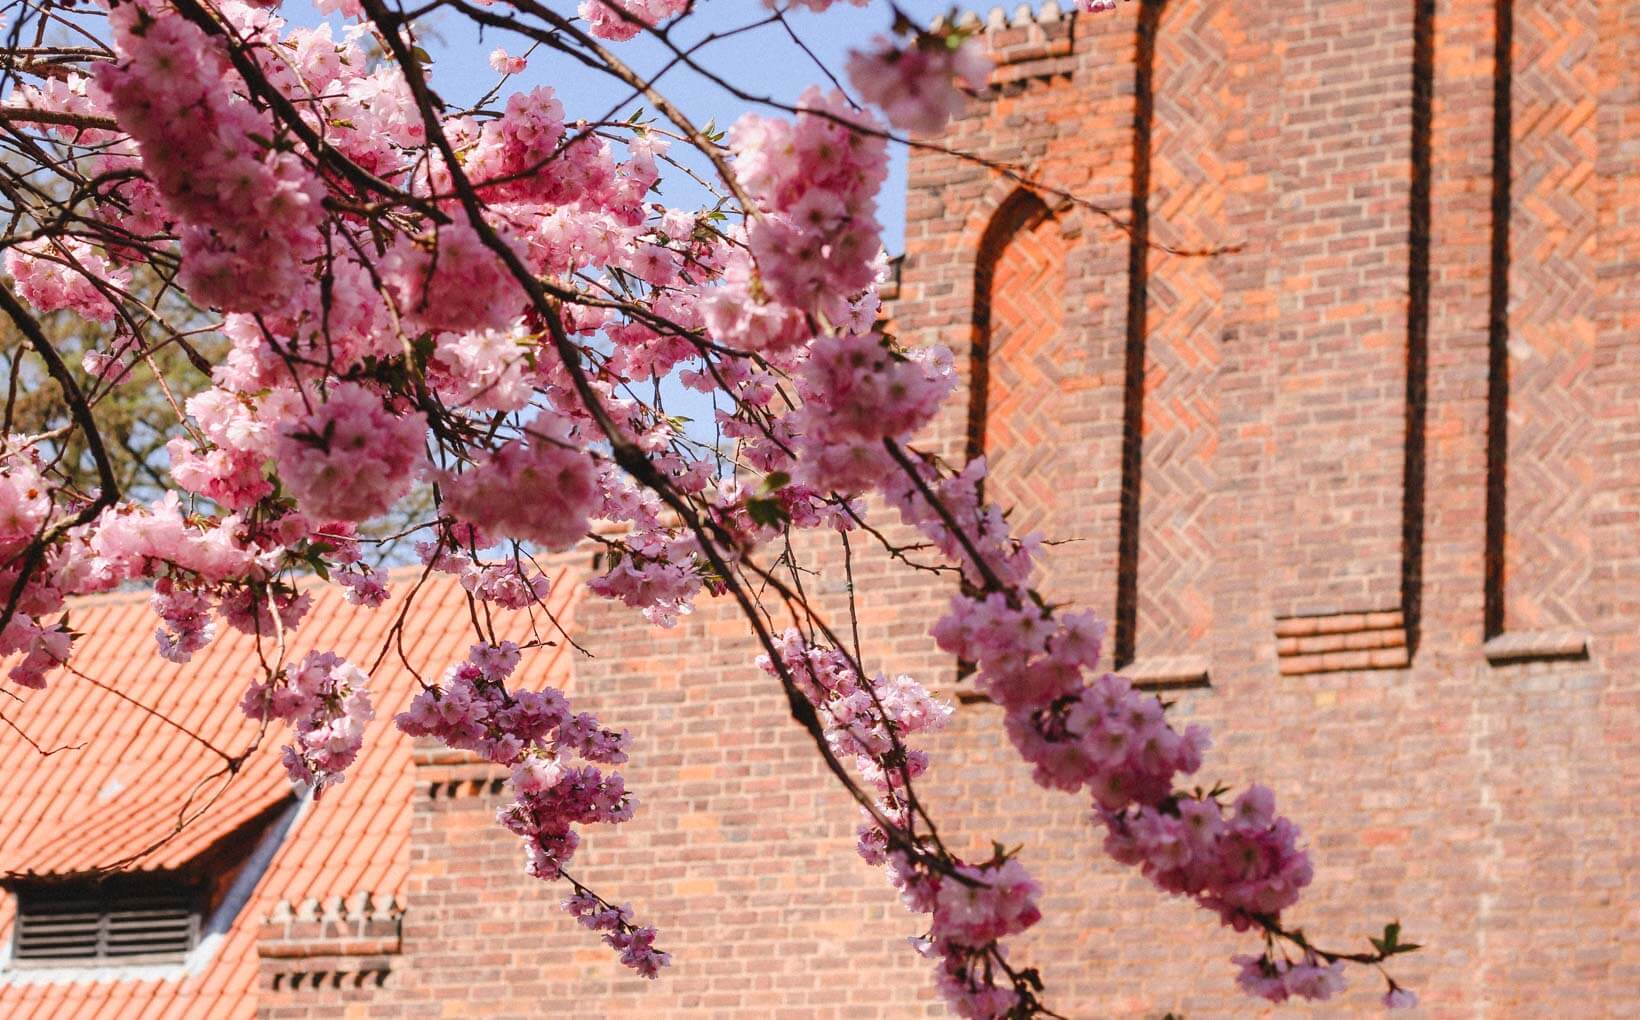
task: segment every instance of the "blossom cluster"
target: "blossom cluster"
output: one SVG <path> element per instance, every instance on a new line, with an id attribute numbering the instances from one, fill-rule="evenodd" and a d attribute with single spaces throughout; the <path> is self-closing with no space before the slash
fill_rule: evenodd
<path id="1" fill-rule="evenodd" d="M 1105 848 L 1117 861 L 1138 865 L 1163 890 L 1192 896 L 1238 930 L 1279 920 L 1280 912 L 1293 904 L 1314 875 L 1306 853 L 1297 848 L 1297 827 L 1275 812 L 1273 794 L 1258 786 L 1238 797 L 1228 816 L 1215 798 L 1190 796 L 1177 788 L 1179 778 L 1199 770 L 1209 740 L 1203 727 L 1173 728 L 1158 697 L 1138 691 L 1124 678 L 1106 673 L 1088 681 L 1100 658 L 1102 630 L 1089 614 L 1051 612 L 1022 588 L 999 582 L 988 595 L 958 595 L 932 631 L 943 649 L 976 666 L 975 684 L 1005 709 L 1006 733 L 1041 785 L 1066 791 L 1086 790 L 1110 834 Z M 1018 548 L 1007 555 L 980 561 L 993 578 L 1019 575 L 1030 558 Z M 914 521 L 927 519 L 914 500 L 901 500 Z M 929 537 L 951 542 L 943 522 Z M 987 523 L 993 536 L 1003 524 L 993 516 Z"/>
<path id="2" fill-rule="evenodd" d="M 549 434 L 536 427 L 530 440 L 506 443 L 463 474 L 448 477 L 444 485 L 446 505 L 458 518 L 486 530 L 529 541 L 551 550 L 567 549 L 586 534 L 589 516 L 599 504 L 598 473 L 594 460 L 564 433 Z"/>
<path id="3" fill-rule="evenodd" d="M 1104 810 L 1099 814 L 1108 831 L 1104 848 L 1117 862 L 1136 865 L 1163 891 L 1192 897 L 1219 914 L 1224 923 L 1238 929 L 1250 928 L 1258 918 L 1273 918 L 1295 902 L 1314 874 L 1307 855 L 1297 849 L 1297 829 L 1290 821 L 1274 813 L 1274 796 L 1266 787 L 1255 785 L 1241 794 L 1227 811 L 1211 797 L 1175 797 L 1161 809 L 1150 805 L 1136 805 L 1125 810 Z"/>
<path id="4" fill-rule="evenodd" d="M 201 495 L 232 511 L 242 510 L 254 505 L 274 491 L 264 469 L 266 461 L 273 456 L 273 430 L 251 404 L 224 390 L 210 389 L 190 397 L 185 407 L 197 425 L 198 443 L 179 437 L 168 442 L 172 478 L 185 490 Z"/>
<path id="5" fill-rule="evenodd" d="M 161 657 L 177 663 L 187 662 L 193 654 L 207 645 L 215 637 L 215 622 L 211 616 L 211 600 L 200 592 L 177 588 L 172 578 L 164 577 L 155 583 L 151 604 L 162 625 L 155 631 Z"/>
<path id="6" fill-rule="evenodd" d="M 281 477 L 306 510 L 323 518 L 350 521 L 365 520 L 381 514 L 408 491 L 423 457 L 422 447 L 426 430 L 425 419 L 417 412 L 397 414 L 384 406 L 380 397 L 357 383 L 341 383 L 331 389 L 322 403 L 310 413 L 292 417 L 282 424 L 272 446 Z"/>
<path id="7" fill-rule="evenodd" d="M 1271 792 L 1255 785 L 1226 809 L 1213 794 L 1192 794 L 1179 788 L 1179 779 L 1199 770 L 1209 740 L 1202 726 L 1172 727 L 1160 700 L 1113 674 L 1098 674 L 1104 628 L 1091 614 L 1053 610 L 1030 588 L 1040 536 L 1014 537 L 1000 508 L 985 503 L 980 494 L 987 465 L 977 458 L 958 473 L 946 473 L 902 446 L 939 404 L 907 369 L 908 361 L 887 356 L 880 341 L 829 338 L 817 343 L 802 375 L 804 405 L 789 417 L 804 434 L 825 436 L 818 446 L 836 451 L 835 435 L 872 436 L 858 457 L 872 468 L 833 473 L 825 480 L 857 492 L 876 487 L 904 520 L 961 568 L 968 583 L 930 631 L 943 650 L 974 667 L 974 685 L 1003 708 L 1007 736 L 1043 787 L 1088 794 L 1107 833 L 1105 849 L 1116 861 L 1136 866 L 1164 891 L 1189 896 L 1235 929 L 1279 930 L 1281 912 L 1295 903 L 1314 874 L 1293 822 L 1277 814 Z M 1301 969 L 1286 991 L 1296 997 L 1325 998 L 1341 987 L 1342 976 L 1328 963 L 1325 981 Z"/>
<path id="8" fill-rule="evenodd" d="M 115 317 L 116 303 L 110 297 L 129 285 L 131 278 L 130 269 L 111 260 L 82 240 L 70 238 L 58 242 L 44 240 L 22 243 L 5 251 L 4 270 L 12 276 L 22 297 L 41 312 L 52 312 L 66 309 L 93 321 L 108 323 Z"/>
<path id="9" fill-rule="evenodd" d="M 489 62 L 492 69 L 498 73 L 506 75 L 521 74 L 528 66 L 527 57 L 509 54 L 504 47 L 498 47 L 490 53 Z"/>
<path id="10" fill-rule="evenodd" d="M 593 715 L 572 712 L 565 696 L 552 687 L 537 691 L 506 685 L 522 659 L 518 645 L 505 642 L 473 645 L 467 659 L 451 667 L 438 687 L 423 690 L 394 722 L 408 736 L 433 736 L 452 748 L 471 751 L 492 762 L 510 767 L 513 800 L 498 811 L 498 823 L 524 841 L 529 875 L 546 880 L 561 879 L 581 840 L 576 826 L 623 823 L 632 817 L 636 804 L 619 773 L 597 768 L 626 761 L 627 734 L 603 728 Z M 590 927 L 606 931 L 605 939 L 620 954 L 623 963 L 649 978 L 667 963 L 667 954 L 653 948 L 654 929 L 631 926 L 629 910 Z"/>
<path id="11" fill-rule="evenodd" d="M 859 830 L 858 852 L 869 864 L 882 865 L 910 911 L 929 915 L 929 934 L 916 943 L 924 954 L 936 960 L 936 986 L 956 1015 L 982 1020 L 1009 1015 L 1021 1005 L 1025 992 L 997 966 L 1006 958 L 1002 940 L 1032 928 L 1042 916 L 1037 901 L 1042 890 L 1017 858 L 1000 853 L 979 864 L 968 863 L 918 837 L 916 809 L 909 787 L 928 767 L 927 753 L 908 744 L 909 737 L 943 728 L 953 707 L 936 699 L 911 676 L 862 676 L 844 652 L 811 644 L 795 628 L 781 634 L 776 645 L 777 658 L 762 655 L 757 662 L 764 671 L 788 679 L 815 708 L 825 736 L 835 755 L 852 759 L 857 771 L 881 793 L 875 812 Z"/>
<path id="12" fill-rule="evenodd" d="M 520 315 L 524 300 L 522 289 L 505 268 L 500 256 L 486 245 L 473 226 L 458 222 L 424 233 L 401 238 L 382 264 L 381 272 L 405 322 L 425 330 L 457 332 L 506 328 Z"/>
<path id="13" fill-rule="evenodd" d="M 728 252 L 721 283 L 713 288 L 705 308 L 706 324 L 714 335 L 745 349 L 781 349 L 814 337 L 811 321 L 845 322 L 850 318 L 849 299 L 874 285 L 881 242 L 875 198 L 887 174 L 886 144 L 861 129 L 875 130 L 873 119 L 850 108 L 841 94 L 810 89 L 801 97 L 799 114 L 792 120 L 747 114 L 729 132 L 737 176 L 756 207 L 746 228 L 745 249 Z"/>
<path id="14" fill-rule="evenodd" d="M 701 577 L 685 553 L 671 554 L 647 556 L 635 553 L 622 556 L 613 567 L 587 583 L 588 590 L 603 597 L 618 600 L 631 607 L 640 609 L 647 619 L 658 626 L 669 628 L 675 625 L 679 617 L 692 612 L 692 600 L 702 587 Z M 685 542 L 672 542 L 667 545 L 681 545 Z"/>
<path id="15" fill-rule="evenodd" d="M 800 462 L 801 478 L 823 489 L 850 492 L 867 490 L 896 471 L 883 440 L 907 438 L 931 420 L 955 385 L 948 359 L 920 352 L 915 359 L 895 350 L 883 336 L 871 332 L 863 335 L 833 335 L 814 343 L 802 376 L 803 406 L 789 418 L 797 436 L 794 443 L 804 456 Z"/>
<path id="16" fill-rule="evenodd" d="M 688 8 L 689 0 L 583 0 L 577 12 L 587 21 L 590 33 L 601 38 L 619 41 L 632 38 L 646 26 L 652 27 Z"/>
<path id="17" fill-rule="evenodd" d="M 863 677 L 843 652 L 810 644 L 796 629 L 789 629 L 780 635 L 776 646 L 778 661 L 764 654 L 757 659 L 759 667 L 768 674 L 788 677 L 816 709 L 828 743 L 839 757 L 850 757 L 865 777 L 890 796 L 884 807 L 895 815 L 904 811 L 904 803 L 892 794 L 927 769 L 927 753 L 907 745 L 906 740 L 915 734 L 940 730 L 952 714 L 952 706 L 934 698 L 924 686 L 908 675 Z"/>
<path id="18" fill-rule="evenodd" d="M 582 886 L 562 903 L 564 908 L 584 926 L 592 930 L 603 932 L 603 940 L 619 953 L 622 963 L 636 971 L 641 976 L 652 979 L 657 977 L 660 969 L 670 965 L 670 954 L 653 948 L 657 932 L 652 926 L 634 925 L 630 905 L 613 906 Z"/>
<path id="19" fill-rule="evenodd" d="M 0 582 L 7 591 L 16 591 L 20 581 L 19 565 L 30 545 L 48 528 L 52 517 L 51 489 L 32 457 L 12 454 L 8 446 L 6 460 L 0 463 L 0 565 Z M 32 585 L 24 588 L 14 613 L 0 633 L 0 655 L 18 657 L 8 671 L 8 679 L 21 686 L 37 690 L 45 686 L 47 674 L 67 658 L 72 640 L 66 626 L 44 624 L 43 617 L 61 606 L 61 593 L 51 585 Z"/>
<path id="20" fill-rule="evenodd" d="M 391 594 L 380 572 L 371 569 L 368 565 L 361 564 L 355 569 L 338 571 L 335 575 L 336 582 L 344 588 L 343 597 L 350 604 L 372 609 L 379 607 L 387 601 Z"/>
<path id="21" fill-rule="evenodd" d="M 876 37 L 867 51 L 852 51 L 846 66 L 851 81 L 865 99 L 880 108 L 893 127 L 919 134 L 935 134 L 967 107 L 968 98 L 958 83 L 974 93 L 986 87 L 992 63 L 980 39 L 972 36 L 918 32 L 907 46 L 885 36 Z"/>
<path id="22" fill-rule="evenodd" d="M 1007 955 L 1000 939 L 1028 930 L 1042 918 L 1037 902 L 1041 889 L 1016 858 L 999 857 L 979 865 L 959 864 L 941 876 L 913 867 L 902 857 L 891 858 L 890 874 L 908 905 L 932 912 L 929 938 L 917 944 L 924 954 L 936 958 L 935 986 L 954 1014 L 972 1020 L 987 1020 L 1016 1015 L 1026 999 L 1020 980 L 1000 981 L 1000 971 Z"/>
<path id="23" fill-rule="evenodd" d="M 268 583 L 270 555 L 259 543 L 274 541 L 266 532 L 234 514 L 209 526 L 183 511 L 175 492 L 150 505 L 110 507 L 85 524 L 75 524 L 69 513 L 53 513 L 52 488 L 27 453 L 8 449 L 0 458 L 0 554 L 8 565 L 0 571 L 0 581 L 15 591 L 30 548 L 56 530 L 62 537 L 46 550 L 43 566 L 19 593 L 15 610 L 0 633 L 0 654 L 21 654 L 8 675 L 16 684 L 42 689 L 51 670 L 69 660 L 73 636 L 64 623 L 43 623 L 45 616 L 62 609 L 68 596 L 109 591 L 132 579 L 149 578 L 158 582 L 152 604 L 162 623 L 156 638 L 162 655 L 181 662 L 209 641 L 214 629 L 206 610 L 213 601 L 229 624 L 255 632 L 257 612 L 266 612 L 266 598 L 273 598 L 293 624 L 310 600 Z"/>
<path id="24" fill-rule="evenodd" d="M 252 718 L 267 721 L 278 719 L 293 724 L 294 740 L 282 749 L 282 760 L 293 782 L 311 787 L 317 797 L 327 787 L 342 782 L 345 769 L 355 760 L 362 745 L 365 726 L 374 716 L 367 688 L 368 678 L 363 671 L 332 652 L 310 652 L 295 668 L 285 670 L 271 681 L 251 683 L 242 702 L 243 711 Z"/>
<path id="25" fill-rule="evenodd" d="M 1345 982 L 1342 963 L 1324 964 L 1312 955 L 1297 963 L 1282 959 L 1275 959 L 1266 954 L 1259 956 L 1238 955 L 1231 960 L 1240 967 L 1236 982 L 1247 994 L 1279 1003 L 1294 997 L 1324 1002 L 1343 989 Z"/>
<path id="26" fill-rule="evenodd" d="M 138 149 L 144 175 L 156 187 L 168 213 L 181 223 L 182 279 L 197 300 L 235 311 L 272 310 L 302 289 L 303 262 L 319 250 L 324 188 L 298 156 L 271 144 L 276 133 L 267 114 L 226 86 L 228 55 L 199 28 L 180 17 L 153 13 L 142 3 L 111 6 L 109 20 L 120 59 L 98 64 L 94 84 Z"/>

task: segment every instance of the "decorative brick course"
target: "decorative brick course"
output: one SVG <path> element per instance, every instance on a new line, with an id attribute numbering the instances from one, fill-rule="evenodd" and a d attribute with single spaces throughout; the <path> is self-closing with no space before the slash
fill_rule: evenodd
<path id="1" fill-rule="evenodd" d="M 1561 659 L 1582 659 L 1588 655 L 1588 637 L 1583 631 L 1574 629 L 1532 631 L 1510 631 L 1488 640 L 1483 647 L 1489 663 L 1504 664 L 1536 660 Z"/>
<path id="2" fill-rule="evenodd" d="M 399 953 L 403 907 L 391 897 L 360 893 L 348 899 L 338 898 L 324 902 L 308 901 L 294 906 L 281 900 L 264 922 L 258 937 L 258 955 L 267 961 L 324 956 L 343 957 L 375 957 Z M 298 969 L 309 969 L 305 963 Z"/>
<path id="3" fill-rule="evenodd" d="M 1210 685 L 1210 673 L 1207 659 L 1202 656 L 1177 656 L 1138 659 L 1128 665 L 1122 672 L 1139 688 L 1161 692 L 1186 688 L 1206 687 Z"/>
<path id="4" fill-rule="evenodd" d="M 1404 667 L 1410 663 L 1404 612 L 1397 610 L 1366 613 L 1337 614 L 1326 616 L 1277 618 L 1275 629 L 1279 671 L 1284 675 Z"/>
<path id="5" fill-rule="evenodd" d="M 985 24 L 986 41 L 996 66 L 991 75 L 991 86 L 1000 90 L 1016 90 L 1028 79 L 1070 75 L 1074 69 L 1073 51 L 1076 19 L 1062 13 L 1058 5 L 1051 0 L 1036 12 L 1022 4 L 1006 21 L 1001 8 L 993 9 Z M 971 17 L 962 23 L 971 27 L 978 18 Z"/>
<path id="6" fill-rule="evenodd" d="M 346 900 L 310 901 L 294 906 L 280 901 L 258 931 L 256 949 L 260 962 L 258 1014 L 265 1017 L 302 1016 L 336 1010 L 339 1002 L 362 1000 L 385 985 L 400 959 L 403 907 L 390 897 L 361 893 Z"/>

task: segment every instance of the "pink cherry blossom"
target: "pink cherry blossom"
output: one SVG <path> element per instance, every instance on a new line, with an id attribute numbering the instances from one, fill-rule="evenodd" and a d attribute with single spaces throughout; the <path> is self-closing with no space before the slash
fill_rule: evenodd
<path id="1" fill-rule="evenodd" d="M 416 237 L 402 238 L 390 252 L 381 271 L 395 299 L 400 317 L 422 329 L 457 332 L 507 328 L 523 309 L 523 292 L 498 255 L 484 244 L 476 231 L 466 223 L 455 223 Z"/>
<path id="2" fill-rule="evenodd" d="M 360 384 L 348 382 L 335 385 L 314 410 L 284 423 L 272 445 L 280 476 L 305 510 L 318 516 L 347 521 L 362 521 L 383 512 L 407 492 L 422 461 L 426 423 L 420 412 L 393 413 L 378 396 Z"/>
<path id="3" fill-rule="evenodd" d="M 523 72 L 527 66 L 527 58 L 520 56 L 512 56 L 504 48 L 498 47 L 489 55 L 489 63 L 492 69 L 498 73 L 510 75 Z"/>
<path id="4" fill-rule="evenodd" d="M 365 568 L 355 571 L 341 571 L 336 576 L 336 581 L 345 588 L 344 598 L 351 604 L 374 609 L 385 603 L 390 596 L 390 592 L 381 574 Z"/>
<path id="5" fill-rule="evenodd" d="M 188 661 L 194 653 L 209 643 L 215 635 L 215 624 L 210 618 L 211 602 L 204 594 L 177 589 L 169 578 L 163 578 L 156 584 L 152 604 L 163 625 L 156 631 L 160 654 L 168 660 L 179 663 Z"/>
<path id="6" fill-rule="evenodd" d="M 598 501 L 596 466 L 590 456 L 570 444 L 562 431 L 542 423 L 539 438 L 506 444 L 473 468 L 445 480 L 446 503 L 452 511 L 465 520 L 493 532 L 536 543 L 548 549 L 565 549 L 586 534 L 589 517 Z"/>
<path id="7" fill-rule="evenodd" d="M 296 155 L 269 148 L 264 140 L 274 133 L 264 113 L 234 94 L 222 51 L 197 27 L 178 17 L 151 18 L 137 3 L 111 7 L 109 18 L 120 59 L 97 64 L 95 82 L 117 120 L 135 141 L 146 172 L 167 208 L 182 221 L 183 278 L 198 299 L 229 310 L 270 311 L 283 307 L 303 289 L 301 260 L 316 252 L 323 194 L 320 183 Z M 197 145 L 200 137 L 213 137 L 215 145 Z"/>
<path id="8" fill-rule="evenodd" d="M 876 37 L 867 51 L 852 50 L 846 67 L 851 81 L 866 100 L 879 107 L 892 127 L 919 134 L 933 134 L 941 130 L 952 117 L 960 115 L 967 105 L 967 97 L 958 84 L 973 92 L 985 88 L 992 63 L 980 38 L 920 33 L 906 46 L 884 36 Z"/>
<path id="9" fill-rule="evenodd" d="M 363 671 L 330 652 L 310 652 L 298 665 L 269 682 L 254 682 L 245 695 L 243 708 L 247 715 L 262 720 L 282 719 L 293 723 L 295 739 L 283 748 L 282 759 L 293 781 L 311 786 L 317 794 L 342 781 L 345 769 L 354 761 L 362 744 L 364 726 L 374 715 L 367 689 L 368 678 Z"/>
<path id="10" fill-rule="evenodd" d="M 1042 916 L 1035 902 L 1042 889 L 1029 876 L 1017 859 L 1010 859 L 995 867 L 964 867 L 957 869 L 956 875 L 942 878 L 933 917 L 934 938 L 973 947 L 979 947 L 1032 927 Z"/>
<path id="11" fill-rule="evenodd" d="M 618 41 L 633 38 L 645 25 L 654 26 L 684 10 L 688 5 L 688 0 L 583 0 L 579 8 L 580 16 L 586 20 L 593 35 Z"/>
<path id="12" fill-rule="evenodd" d="M 43 689 L 46 685 L 46 675 L 67 660 L 72 644 L 72 637 L 65 627 L 41 625 L 25 613 L 17 613 L 0 634 L 0 655 L 21 654 L 21 658 L 13 664 L 8 673 L 8 679 L 24 688 Z"/>
<path id="13" fill-rule="evenodd" d="M 69 309 L 88 319 L 108 324 L 114 319 L 119 292 L 130 285 L 130 270 L 111 261 L 84 242 L 72 238 L 58 244 L 42 241 L 19 245 L 5 251 L 4 268 L 16 281 L 19 294 L 41 312 Z"/>

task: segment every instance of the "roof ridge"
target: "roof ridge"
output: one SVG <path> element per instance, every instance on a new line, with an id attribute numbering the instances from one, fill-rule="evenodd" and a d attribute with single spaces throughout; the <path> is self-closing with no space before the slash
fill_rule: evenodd
<path id="1" fill-rule="evenodd" d="M 145 602 L 153 593 L 153 585 L 144 583 L 136 587 L 122 587 L 112 591 L 70 597 L 66 603 L 72 608 L 108 607 Z M 392 567 L 382 572 L 389 582 L 399 582 L 416 579 L 426 572 L 428 582 L 448 579 L 454 584 L 455 576 L 442 571 L 428 571 L 424 564 L 413 563 Z M 558 579 L 575 568 L 559 554 L 553 554 L 546 557 L 538 557 L 543 569 L 550 578 Z M 331 584 L 314 574 L 302 574 L 294 579 L 299 590 L 322 589 Z"/>

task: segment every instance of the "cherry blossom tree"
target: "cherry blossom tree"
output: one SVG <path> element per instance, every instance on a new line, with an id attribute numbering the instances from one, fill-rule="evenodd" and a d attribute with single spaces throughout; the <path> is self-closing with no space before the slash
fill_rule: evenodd
<path id="1" fill-rule="evenodd" d="M 1045 545 L 983 498 L 984 460 L 948 464 L 916 441 L 954 389 L 949 351 L 905 348 L 880 327 L 877 289 L 886 269 L 876 205 L 890 146 L 937 131 L 987 79 L 984 48 L 958 28 L 920 26 L 885 4 L 885 31 L 846 61 L 849 83 L 785 105 L 728 87 L 748 111 L 725 132 L 712 130 L 621 58 L 622 42 L 642 35 L 700 74 L 712 73 L 676 36 L 693 0 L 586 0 L 575 12 L 545 0 L 317 0 L 323 20 L 294 25 L 272 0 L 125 0 L 81 6 L 19 0 L 10 9 L 0 124 L 0 200 L 8 212 L 0 306 L 16 337 L 0 462 L 0 643 L 11 687 L 49 698 L 52 675 L 75 660 L 66 600 L 139 583 L 151 585 L 159 655 L 185 662 L 226 625 L 259 636 L 270 648 L 241 705 L 253 719 L 290 724 L 285 767 L 317 794 L 344 778 L 372 712 L 368 671 L 327 651 L 286 662 L 284 650 L 311 602 L 296 580 L 317 573 L 363 607 L 393 606 L 386 575 L 368 565 L 369 529 L 424 490 L 412 531 L 423 574 L 453 573 L 485 611 L 544 612 L 548 580 L 533 556 L 597 542 L 605 554 L 589 588 L 668 628 L 703 595 L 733 600 L 801 729 L 860 809 L 859 856 L 885 870 L 915 913 L 939 993 L 964 1018 L 1052 1016 L 1051 977 L 1005 953 L 1006 940 L 1038 922 L 1040 885 L 1010 853 L 967 861 L 943 844 L 915 785 L 932 763 L 916 742 L 952 712 L 916 679 L 875 669 L 780 566 L 803 530 L 853 533 L 903 558 L 868 518 L 897 516 L 959 583 L 931 634 L 1005 713 L 1006 736 L 1042 785 L 1087 800 L 1109 856 L 1248 935 L 1238 983 L 1263 999 L 1327 999 L 1344 987 L 1346 963 L 1376 967 L 1408 949 L 1394 924 L 1360 953 L 1322 948 L 1282 920 L 1313 877 L 1309 858 L 1270 790 L 1188 787 L 1211 743 L 1201 726 L 1174 727 L 1160 700 L 1101 670 L 1103 624 L 1090 613 L 1049 604 L 1032 586 Z M 638 972 L 652 978 L 670 963 L 656 931 L 569 872 L 583 831 L 629 820 L 638 806 L 615 767 L 642 748 L 554 692 L 515 683 L 523 647 L 478 633 L 470 655 L 424 687 L 396 725 L 510 768 L 512 801 L 499 820 L 524 843 L 530 873 L 567 890 L 564 906 Z M 504 38 L 489 60 L 502 82 L 470 109 L 441 101 L 416 26 L 437 10 Z M 165 452 L 146 487 L 115 468 L 112 413 L 131 392 L 156 394 Z M 568 111 L 551 88 L 511 89 L 507 82 L 536 60 L 573 62 L 607 81 L 609 108 Z M 721 443 L 704 440 L 664 411 L 656 379 L 711 397 Z M 666 173 L 692 173 L 713 197 L 690 207 L 663 204 L 655 187 Z M 17 414 L 23 378 L 52 392 L 56 416 Z M 48 325 L 67 315 L 82 325 L 74 345 Z M 1416 1000 L 1390 979 L 1385 1005 Z M 785 25 L 777 5 L 747 26 Z M 793 0 L 822 13 L 833 0 Z"/>

